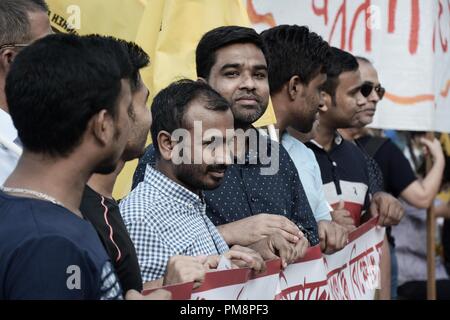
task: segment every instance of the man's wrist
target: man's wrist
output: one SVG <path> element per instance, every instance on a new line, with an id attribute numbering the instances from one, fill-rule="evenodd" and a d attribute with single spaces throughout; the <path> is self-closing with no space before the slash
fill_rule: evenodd
<path id="1" fill-rule="evenodd" d="M 232 232 L 230 226 L 230 224 L 224 224 L 226 225 L 221 225 L 217 226 L 217 228 L 219 232 L 229 247 L 233 246 L 235 244 L 233 240 Z"/>

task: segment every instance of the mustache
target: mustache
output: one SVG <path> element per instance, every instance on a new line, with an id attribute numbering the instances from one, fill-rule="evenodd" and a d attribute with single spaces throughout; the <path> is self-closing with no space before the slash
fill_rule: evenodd
<path id="1" fill-rule="evenodd" d="M 260 96 L 253 94 L 242 94 L 244 95 L 240 95 L 234 99 L 237 100 L 254 100 L 258 102 L 262 102 L 260 101 L 262 100 Z"/>
<path id="2" fill-rule="evenodd" d="M 224 171 L 226 170 L 228 166 L 223 164 L 219 164 L 215 165 L 208 165 L 207 167 L 207 171 L 215 171 L 219 172 Z"/>

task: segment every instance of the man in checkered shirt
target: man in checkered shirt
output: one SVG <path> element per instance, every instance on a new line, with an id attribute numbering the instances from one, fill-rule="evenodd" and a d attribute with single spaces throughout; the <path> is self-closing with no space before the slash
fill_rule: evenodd
<path id="1" fill-rule="evenodd" d="M 277 258 L 273 253 L 278 251 L 284 265 L 293 261 L 304 254 L 308 246 L 307 240 L 301 245 L 292 245 L 279 235 L 268 237 L 252 245 L 251 249 L 233 245 L 231 250 L 205 213 L 206 209 L 202 191 L 217 188 L 224 177 L 227 166 L 231 161 L 229 144 L 233 141 L 234 119 L 228 102 L 205 83 L 188 80 L 182 80 L 161 91 L 154 99 L 152 107 L 152 139 L 156 150 L 157 160 L 155 166 L 147 165 L 144 180 L 120 204 L 120 210 L 125 224 L 135 245 L 143 280 L 148 281 L 159 279 L 164 275 L 169 258 L 176 255 L 201 256 L 208 255 L 205 265 L 207 269 L 217 267 L 220 255 L 224 255 L 239 267 L 251 267 L 257 271 L 265 269 L 264 259 Z"/>

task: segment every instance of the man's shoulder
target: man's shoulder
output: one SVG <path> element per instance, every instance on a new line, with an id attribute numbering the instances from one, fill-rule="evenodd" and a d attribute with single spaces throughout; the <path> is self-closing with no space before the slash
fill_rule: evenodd
<path id="1" fill-rule="evenodd" d="M 313 151 L 304 144 L 304 143 L 288 134 L 284 134 L 282 138 L 282 144 L 291 157 L 293 157 L 298 158 L 302 160 L 306 160 L 315 159 L 315 157 Z"/>
<path id="2" fill-rule="evenodd" d="M 161 220 L 169 207 L 173 205 L 172 200 L 165 196 L 154 186 L 144 181 L 139 183 L 135 189 L 131 191 L 131 193 L 120 202 L 119 206 L 122 217 L 125 221 L 139 220 L 148 222 Z"/>

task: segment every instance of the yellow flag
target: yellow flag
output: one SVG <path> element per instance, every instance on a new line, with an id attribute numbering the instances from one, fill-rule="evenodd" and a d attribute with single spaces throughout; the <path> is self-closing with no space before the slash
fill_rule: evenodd
<path id="1" fill-rule="evenodd" d="M 449 133 L 442 133 L 441 136 L 440 141 L 443 147 L 444 151 L 449 158 L 450 156 L 450 138 Z"/>
<path id="2" fill-rule="evenodd" d="M 73 32 L 81 35 L 95 33 L 113 36 L 138 43 L 151 57 L 151 66 L 142 71 L 143 80 L 150 89 L 152 97 L 173 81 L 182 78 L 196 79 L 195 56 L 195 50 L 202 35 L 212 29 L 221 26 L 232 25 L 251 26 L 250 21 L 241 0 L 88 0 L 47 0 L 50 9 L 49 16 L 53 28 L 61 32 Z M 132 177 L 138 161 L 132 161 L 127 163 L 118 178 L 114 190 L 114 198 L 122 198 L 131 190 Z M 265 114 L 254 124 L 258 126 L 267 126 L 276 122 L 271 103 Z"/>
<path id="3" fill-rule="evenodd" d="M 195 50 L 200 39 L 206 32 L 220 26 L 234 25 L 247 26 L 251 26 L 246 10 L 243 5 L 241 0 L 185 0 L 181 1 L 177 0 L 166 0 L 165 3 L 160 34 L 157 41 L 153 67 L 153 91 L 158 92 L 175 80 L 182 78 L 196 79 L 195 56 Z M 264 115 L 254 124 L 258 127 L 276 123 L 275 115 L 271 104 Z"/>

